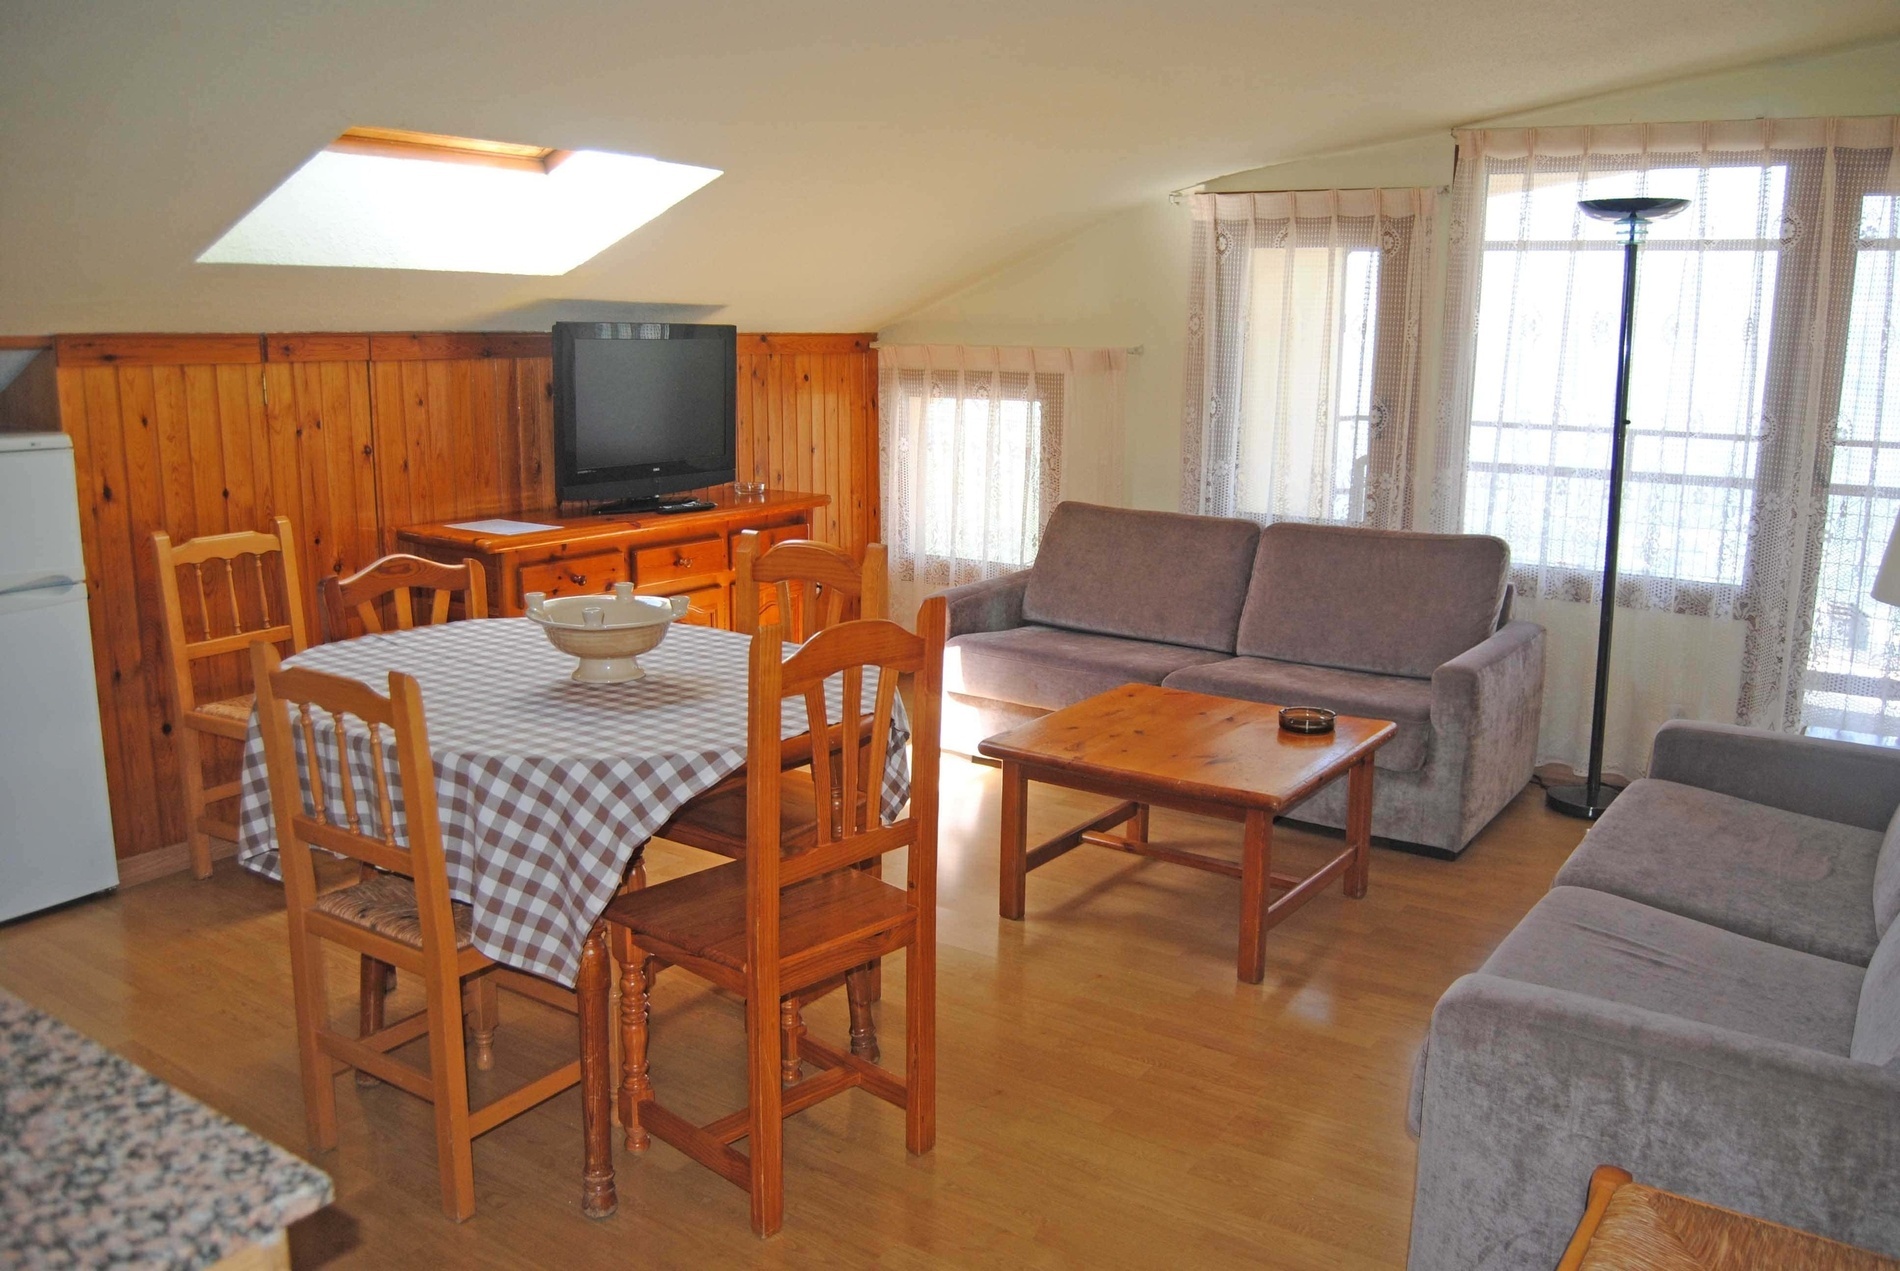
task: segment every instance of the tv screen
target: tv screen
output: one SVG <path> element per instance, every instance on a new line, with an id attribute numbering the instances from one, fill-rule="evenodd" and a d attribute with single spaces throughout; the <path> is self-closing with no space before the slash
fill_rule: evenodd
<path id="1" fill-rule="evenodd" d="M 554 367 L 557 495 L 564 501 L 641 498 L 732 481 L 735 469 L 736 327 L 698 324 L 561 324 L 554 327 Z"/>

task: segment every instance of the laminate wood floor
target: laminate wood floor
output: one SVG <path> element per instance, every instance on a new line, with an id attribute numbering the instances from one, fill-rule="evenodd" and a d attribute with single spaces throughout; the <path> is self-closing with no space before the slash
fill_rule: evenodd
<path id="1" fill-rule="evenodd" d="M 769 1242 L 750 1234 L 744 1193 L 659 1143 L 642 1159 L 616 1148 L 620 1212 L 597 1224 L 579 1215 L 580 1103 L 572 1091 L 476 1142 L 477 1216 L 459 1227 L 441 1216 L 428 1106 L 396 1090 L 339 1080 L 340 1147 L 311 1158 L 336 1178 L 338 1202 L 292 1230 L 296 1267 L 706 1267 L 1400 1267 L 1406 1248 L 1415 1150 L 1404 1123 L 1409 1074 L 1435 999 L 1454 978 L 1475 968 L 1544 891 L 1585 826 L 1548 812 L 1532 786 L 1454 863 L 1375 848 L 1369 896 L 1351 903 L 1334 887 L 1271 933 L 1263 985 L 1235 981 L 1238 883 L 1215 875 L 1084 847 L 1030 875 L 1024 923 L 997 917 L 997 772 L 947 756 L 943 788 L 939 1142 L 929 1156 L 906 1157 L 902 1113 L 859 1092 L 829 1101 L 787 1123 L 787 1226 Z M 0 928 L 0 984 L 271 1139 L 305 1154 L 280 891 L 223 861 L 208 883 L 180 875 Z M 702 1120 L 739 1107 L 745 1095 L 739 1007 L 677 971 L 655 989 L 653 1079 L 663 1098 Z M 505 994 L 496 1068 L 477 1085 L 481 1098 L 573 1051 L 572 1019 Z M 1154 838 L 1238 857 L 1240 826 L 1157 811 Z M 1029 833 L 1036 842 L 1109 802 L 1033 785 Z M 1275 861 L 1303 870 L 1336 850 L 1333 839 L 1281 826 Z M 879 1021 L 886 1056 L 902 1056 L 902 965 L 889 967 Z M 701 867 L 713 858 L 657 841 L 648 854 L 654 879 Z M 845 1039 L 841 994 L 809 1011 L 815 1034 Z M 339 998 L 356 974 L 340 955 L 331 981 Z M 406 982 L 391 1009 L 407 1013 L 418 1001 Z"/>

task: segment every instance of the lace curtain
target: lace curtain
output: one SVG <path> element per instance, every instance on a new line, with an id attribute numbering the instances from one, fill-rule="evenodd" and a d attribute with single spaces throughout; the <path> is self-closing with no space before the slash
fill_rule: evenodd
<path id="1" fill-rule="evenodd" d="M 1127 356 L 1124 350 L 1008 348 L 916 345 L 879 348 L 882 518 L 889 559 L 893 613 L 906 617 L 933 591 L 1022 569 L 1034 560 L 1046 519 L 1061 499 L 1116 503 L 1122 502 L 1123 392 Z"/>
<path id="2" fill-rule="evenodd" d="M 1688 211 L 1653 226 L 1640 262 L 1607 760 L 1612 771 L 1643 772 L 1655 728 L 1679 715 L 1793 729 L 1828 713 L 1818 689 L 1855 664 L 1849 695 L 1897 680 L 1900 652 L 1889 612 L 1865 596 L 1900 499 L 1900 401 L 1885 354 L 1893 328 L 1891 218 L 1894 119 L 1645 125 L 1461 133 L 1450 215 L 1444 352 L 1431 521 L 1435 529 L 1496 534 L 1511 542 L 1519 614 L 1547 626 L 1550 657 L 1540 759 L 1580 765 L 1587 745 L 1620 303 L 1621 247 L 1611 226 L 1582 217 L 1578 199 L 1637 194 L 1687 197 Z"/>
<path id="3" fill-rule="evenodd" d="M 1410 524 L 1418 398 L 1420 308 L 1429 276 L 1434 192 L 1408 189 L 1194 195 L 1181 507 L 1204 514 L 1401 527 Z"/>

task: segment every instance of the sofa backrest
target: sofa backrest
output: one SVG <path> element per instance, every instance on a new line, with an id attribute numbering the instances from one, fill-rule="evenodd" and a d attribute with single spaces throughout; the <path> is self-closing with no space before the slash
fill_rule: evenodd
<path id="1" fill-rule="evenodd" d="M 1505 541 L 1491 536 L 1429 534 L 1280 522 L 1262 530 L 1235 649 L 1242 655 L 1419 678 L 1488 638 L 1496 628 L 1505 594 L 1510 552 Z"/>
<path id="2" fill-rule="evenodd" d="M 1025 622 L 1233 653 L 1240 611 L 1247 592 L 1259 529 L 1249 521 L 1061 502 L 1046 525 L 1022 600 Z"/>

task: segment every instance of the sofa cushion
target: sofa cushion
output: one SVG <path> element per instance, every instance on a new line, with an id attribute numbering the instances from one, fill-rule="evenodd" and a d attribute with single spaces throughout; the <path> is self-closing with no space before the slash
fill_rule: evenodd
<path id="1" fill-rule="evenodd" d="M 1874 913 L 1876 928 L 1883 936 L 1894 927 L 1896 918 L 1900 916 L 1900 808 L 1896 808 L 1885 832 L 1876 864 L 1873 892 Z"/>
<path id="2" fill-rule="evenodd" d="M 1751 938 L 1603 892 L 1559 886 L 1543 897 L 1482 966 L 1486 973 L 1652 1011 L 1753 1036 L 1846 1056 L 1852 1044 L 1863 975 L 1859 967 Z"/>
<path id="3" fill-rule="evenodd" d="M 1483 641 L 1497 628 L 1509 563 L 1509 549 L 1503 540 L 1488 536 L 1427 534 L 1281 522 L 1262 530 L 1235 646 L 1239 654 L 1384 674 L 1428 676 L 1439 666 Z"/>
<path id="4" fill-rule="evenodd" d="M 1592 887 L 1768 942 L 1864 966 L 1877 944 L 1870 898 L 1881 836 L 1875 832 L 1752 803 L 1735 797 L 1669 781 L 1646 779 L 1633 783 L 1617 797 L 1555 877 L 1555 886 Z"/>
<path id="5" fill-rule="evenodd" d="M 1900 1067 L 1900 923 L 1888 929 L 1867 968 L 1860 995 L 1850 1057 L 1866 1062 Z"/>
<path id="6" fill-rule="evenodd" d="M 1106 507 L 1065 501 L 1049 517 L 1023 598 L 1023 616 L 1028 623 L 1190 646 L 1231 654 L 1253 564 L 1259 527 L 1248 521 Z"/>
<path id="7" fill-rule="evenodd" d="M 1227 660 L 1224 655 L 1205 650 L 1030 624 L 1004 631 L 973 633 L 951 639 L 946 646 L 944 674 L 946 692 L 1054 710 L 1131 682 L 1158 684 L 1172 672 L 1199 662 Z"/>
<path id="8" fill-rule="evenodd" d="M 1247 657 L 1241 657 L 1191 666 L 1168 675 L 1163 683 L 1169 687 L 1271 704 L 1322 706 L 1344 714 L 1391 720 L 1398 725 L 1398 733 L 1375 754 L 1375 767 L 1391 771 L 1415 771 L 1424 765 L 1430 751 L 1432 693 L 1430 680 L 1366 674 L 1327 667 Z"/>

